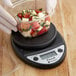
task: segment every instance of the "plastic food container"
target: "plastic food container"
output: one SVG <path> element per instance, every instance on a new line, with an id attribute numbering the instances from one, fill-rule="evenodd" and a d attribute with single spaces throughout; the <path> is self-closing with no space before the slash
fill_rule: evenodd
<path id="1" fill-rule="evenodd" d="M 5 2 L 5 0 L 4 1 L 6 5 L 7 5 L 10 10 L 8 10 L 11 14 L 16 20 L 18 24 L 17 28 L 18 26 L 18 31 L 25 37 L 34 37 L 44 34 L 45 32 L 49 32 L 48 31 L 51 26 L 50 27 L 51 19 L 51 18 L 54 12 L 56 6 L 57 0 L 11 0 L 11 3 L 10 0 L 7 1 L 9 2 Z"/>

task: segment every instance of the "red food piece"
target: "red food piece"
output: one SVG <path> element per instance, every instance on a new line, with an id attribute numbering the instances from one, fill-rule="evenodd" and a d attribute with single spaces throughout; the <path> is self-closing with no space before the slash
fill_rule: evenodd
<path id="1" fill-rule="evenodd" d="M 31 30 L 31 36 L 34 37 L 37 35 L 37 32 L 32 29 Z"/>
<path id="2" fill-rule="evenodd" d="M 50 16 L 49 16 L 45 18 L 45 21 L 49 21 L 50 22 L 51 21 Z"/>
<path id="3" fill-rule="evenodd" d="M 17 17 L 18 16 L 21 20 L 23 16 L 22 17 L 22 13 L 18 13 Z"/>
<path id="4" fill-rule="evenodd" d="M 31 35 L 35 32 L 32 28 L 31 30 Z"/>
<path id="5" fill-rule="evenodd" d="M 30 28 L 30 24 L 27 22 L 23 22 L 25 23 L 21 23 L 20 27 L 21 25 L 21 29 L 25 29 L 26 30 Z"/>
<path id="6" fill-rule="evenodd" d="M 32 21 L 32 15 L 29 19 L 29 21 Z"/>
<path id="7" fill-rule="evenodd" d="M 48 31 L 45 26 L 38 32 L 38 35 L 40 35 Z"/>
<path id="8" fill-rule="evenodd" d="M 37 14 L 41 12 L 43 11 L 39 11 L 37 8 L 35 11 Z"/>
<path id="9" fill-rule="evenodd" d="M 29 18 L 30 17 L 30 13 L 27 13 L 22 16 L 25 18 Z"/>
<path id="10" fill-rule="evenodd" d="M 32 27 L 33 30 L 37 30 L 40 26 L 40 24 L 39 23 L 35 21 L 36 22 L 31 23 Z"/>
<path id="11" fill-rule="evenodd" d="M 22 33 L 21 26 L 19 24 L 17 27 L 18 31 L 21 31 Z"/>

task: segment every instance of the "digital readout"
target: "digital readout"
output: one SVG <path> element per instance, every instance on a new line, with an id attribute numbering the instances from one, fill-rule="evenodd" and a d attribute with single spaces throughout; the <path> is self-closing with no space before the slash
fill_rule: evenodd
<path id="1" fill-rule="evenodd" d="M 48 53 L 41 55 L 40 54 L 41 59 L 46 59 L 57 55 L 58 54 L 54 51 Z"/>

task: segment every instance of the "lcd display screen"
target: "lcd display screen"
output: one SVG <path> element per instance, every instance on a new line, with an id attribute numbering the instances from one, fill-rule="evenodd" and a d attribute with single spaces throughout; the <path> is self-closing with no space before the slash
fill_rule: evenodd
<path id="1" fill-rule="evenodd" d="M 41 55 L 40 54 L 41 59 L 46 59 L 57 55 L 58 54 L 54 51 L 48 53 Z"/>

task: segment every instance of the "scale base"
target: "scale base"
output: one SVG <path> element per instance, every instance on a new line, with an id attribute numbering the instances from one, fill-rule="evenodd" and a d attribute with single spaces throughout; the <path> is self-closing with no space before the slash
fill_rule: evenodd
<path id="1" fill-rule="evenodd" d="M 14 49 L 14 51 L 18 57 L 26 63 L 32 66 L 42 69 L 48 69 L 53 68 L 59 65 L 60 63 L 61 65 L 61 62 L 65 59 L 66 53 L 66 47 L 65 42 L 61 35 L 60 36 L 59 32 L 57 32 L 57 35 L 55 39 L 50 45 L 43 49 L 37 50 L 36 48 L 36 52 L 34 49 L 34 51 L 30 50 L 27 50 L 20 47 L 14 43 L 13 38 L 12 41 L 12 46 Z M 35 62 L 34 62 L 28 58 L 29 56 L 40 53 L 41 52 L 45 52 L 46 50 L 50 50 L 58 47 L 62 45 L 64 45 L 64 51 L 61 58 L 56 62 L 55 63 L 47 64 L 43 64 Z"/>

